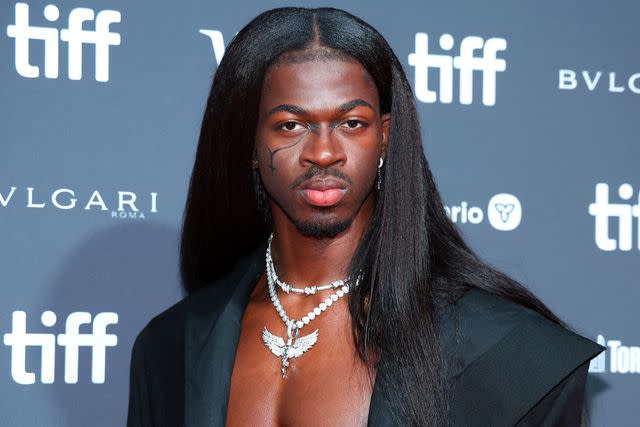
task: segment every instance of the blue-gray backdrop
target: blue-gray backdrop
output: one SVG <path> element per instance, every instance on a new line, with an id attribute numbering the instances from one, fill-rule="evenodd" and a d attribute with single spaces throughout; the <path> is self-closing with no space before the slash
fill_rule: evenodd
<path id="1" fill-rule="evenodd" d="M 203 109 L 213 74 L 229 40 L 253 17 L 265 9 L 297 3 L 272 1 L 157 1 L 144 3 L 119 0 L 28 1 L 2 0 L 0 7 L 0 354 L 0 425 L 23 426 L 123 426 L 126 414 L 129 360 L 133 338 L 150 318 L 182 297 L 176 268 L 179 227 Z M 427 154 L 451 215 L 471 244 L 489 261 L 525 283 L 578 331 L 607 346 L 607 350 L 591 364 L 588 389 L 594 426 L 638 425 L 637 395 L 640 390 L 640 333 L 637 328 L 640 266 L 640 190 L 638 124 L 640 117 L 640 3 L 623 1 L 508 2 L 504 1 L 418 1 L 394 2 L 304 2 L 308 6 L 335 6 L 347 9 L 374 25 L 388 40 L 405 67 L 416 96 Z"/>

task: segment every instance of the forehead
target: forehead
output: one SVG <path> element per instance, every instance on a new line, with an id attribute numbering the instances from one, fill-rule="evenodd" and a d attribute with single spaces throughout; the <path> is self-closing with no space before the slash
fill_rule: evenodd
<path id="1" fill-rule="evenodd" d="M 260 105 L 261 112 L 276 105 L 285 103 L 299 105 L 308 110 L 332 109 L 336 106 L 356 98 L 362 99 L 370 103 L 375 109 L 379 110 L 377 89 L 367 70 L 358 62 L 341 59 L 323 59 L 300 62 L 277 63 L 265 74 Z"/>

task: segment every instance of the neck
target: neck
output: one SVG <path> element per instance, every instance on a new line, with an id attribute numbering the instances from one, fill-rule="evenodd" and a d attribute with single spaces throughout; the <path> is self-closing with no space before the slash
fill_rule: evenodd
<path id="1" fill-rule="evenodd" d="M 333 238 L 317 238 L 303 235 L 282 211 L 277 206 L 273 206 L 274 230 L 274 236 L 272 244 L 272 254 L 276 270 L 280 279 L 296 287 L 323 285 L 339 279 L 343 279 L 347 277 L 350 262 L 365 231 L 370 215 L 357 215 L 348 229 Z"/>

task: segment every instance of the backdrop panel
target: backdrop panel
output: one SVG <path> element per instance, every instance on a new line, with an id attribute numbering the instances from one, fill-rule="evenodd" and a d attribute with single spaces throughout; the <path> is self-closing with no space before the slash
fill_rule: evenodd
<path id="1" fill-rule="evenodd" d="M 297 3 L 268 1 L 215 2 L 194 0 L 145 3 L 118 0 L 26 1 L 4 0 L 0 7 L 0 199 L 0 424 L 22 426 L 111 426 L 124 424 L 128 394 L 129 357 L 134 337 L 152 316 L 182 298 L 178 277 L 177 256 L 180 222 L 202 114 L 211 79 L 230 39 L 252 18 L 265 9 Z M 622 426 L 639 424 L 634 398 L 640 390 L 640 337 L 637 306 L 640 295 L 640 189 L 638 127 L 640 112 L 640 28 L 637 24 L 640 3 L 620 1 L 509 2 L 437 1 L 358 2 L 310 1 L 304 5 L 342 7 L 371 23 L 387 38 L 403 64 L 413 86 L 421 118 L 424 146 L 451 216 L 475 249 L 486 259 L 526 284 L 579 332 L 608 347 L 591 365 L 588 388 L 593 426 Z"/>

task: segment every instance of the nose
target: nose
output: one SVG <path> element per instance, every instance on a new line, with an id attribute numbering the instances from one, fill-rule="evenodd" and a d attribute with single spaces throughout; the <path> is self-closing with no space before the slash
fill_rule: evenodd
<path id="1" fill-rule="evenodd" d="M 346 161 L 346 156 L 342 142 L 339 139 L 338 133 L 328 126 L 320 126 L 310 131 L 306 138 L 300 157 L 300 162 L 304 167 L 315 166 L 326 168 L 332 166 L 342 166 Z"/>

